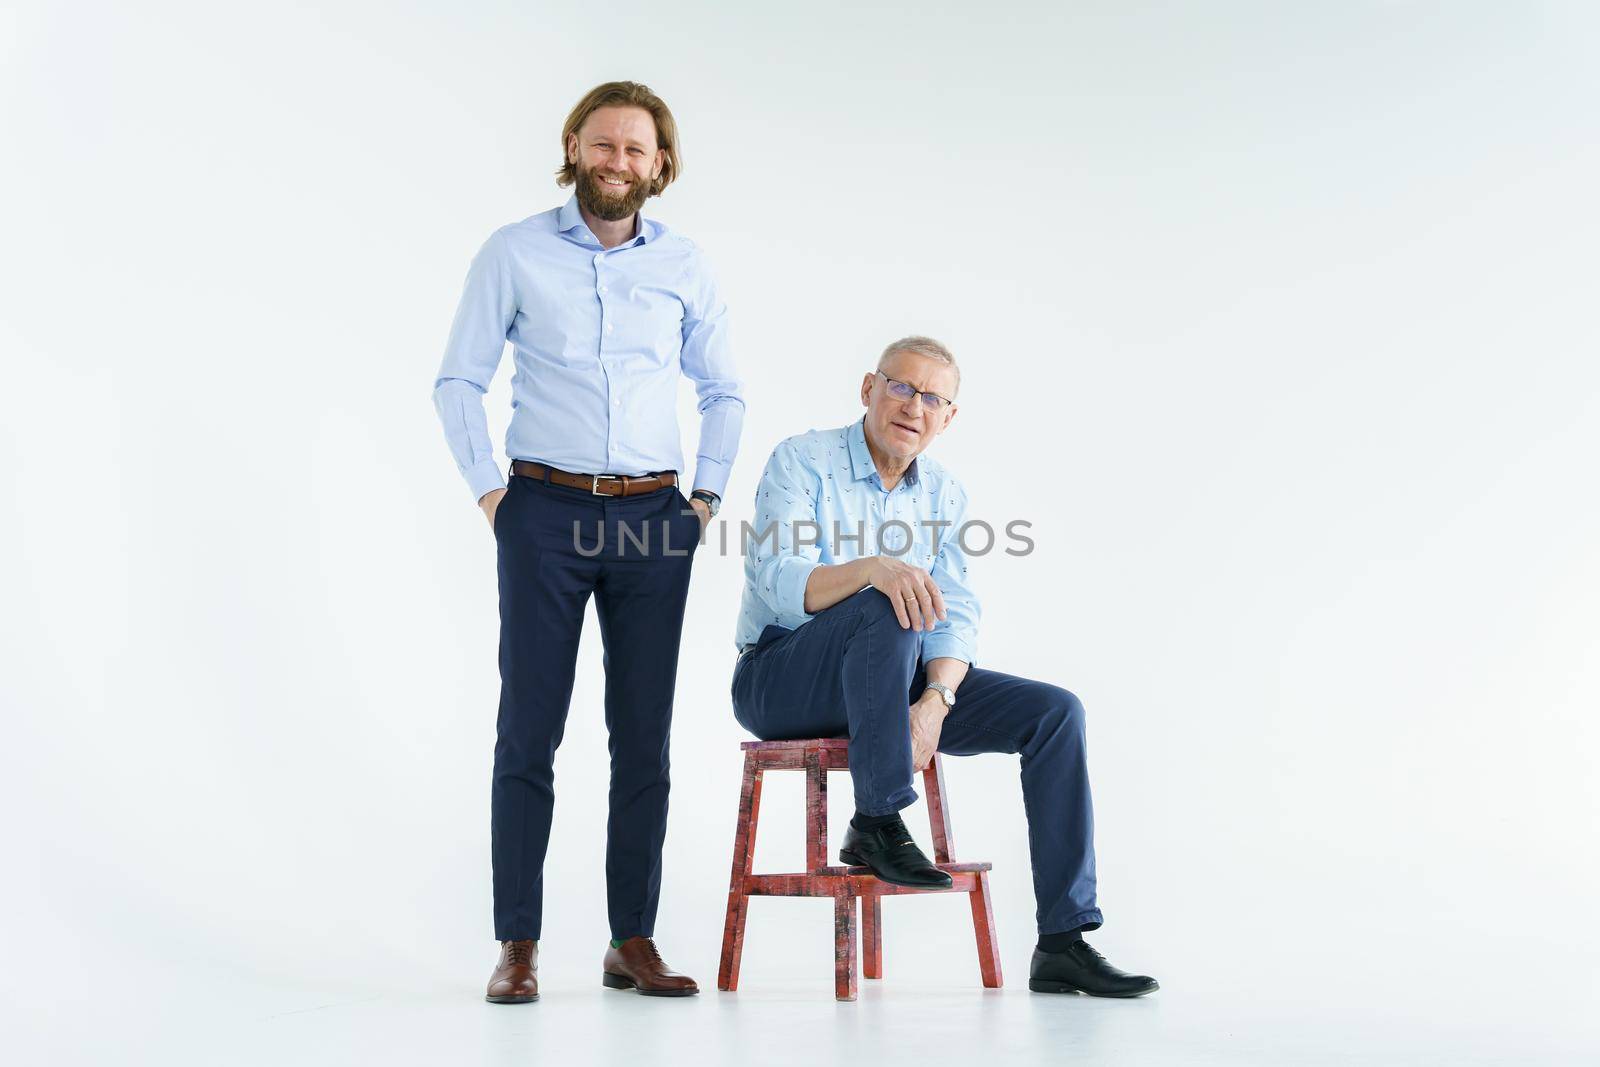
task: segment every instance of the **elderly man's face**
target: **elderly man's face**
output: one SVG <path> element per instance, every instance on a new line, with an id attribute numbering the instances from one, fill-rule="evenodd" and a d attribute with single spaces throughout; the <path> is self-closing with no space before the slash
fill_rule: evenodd
<path id="1" fill-rule="evenodd" d="M 877 370 L 864 377 L 861 389 L 862 400 L 867 409 L 865 428 L 869 440 L 881 452 L 907 462 L 919 455 L 949 424 L 955 415 L 956 405 L 950 402 L 937 412 L 922 400 L 920 393 L 932 393 L 954 400 L 957 381 L 955 369 L 946 364 L 915 352 L 897 351 Z M 906 401 L 893 396 L 889 379 L 909 384 L 919 394 Z"/>

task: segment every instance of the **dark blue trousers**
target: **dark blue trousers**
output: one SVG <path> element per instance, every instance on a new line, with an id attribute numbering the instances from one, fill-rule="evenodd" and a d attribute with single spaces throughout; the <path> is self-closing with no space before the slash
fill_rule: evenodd
<path id="1" fill-rule="evenodd" d="M 606 678 L 604 703 L 611 763 L 606 870 L 609 918 L 613 939 L 652 935 L 658 902 L 669 787 L 669 735 L 683 614 L 700 523 L 684 497 L 674 488 L 623 498 L 607 497 L 514 475 L 495 515 L 501 624 L 499 662 L 502 683 L 492 785 L 492 845 L 495 936 L 499 941 L 540 938 L 544 869 L 553 809 L 553 760 L 564 731 L 586 603 L 594 595 L 603 643 Z"/>
<path id="2" fill-rule="evenodd" d="M 762 740 L 848 736 L 850 769 L 857 809 L 872 816 L 899 811 L 915 801 L 908 707 L 924 689 L 925 677 L 919 663 L 922 633 L 900 627 L 887 597 L 870 587 L 819 613 L 795 631 L 769 625 L 753 650 L 742 655 L 735 668 L 732 691 L 735 716 L 743 727 Z M 946 754 L 1019 753 L 1022 789 L 1027 818 L 1039 932 L 1051 933 L 1098 928 L 1103 918 L 1097 906 L 1091 794 L 1087 771 L 1084 710 L 1076 695 L 1052 685 L 973 666 L 958 688 L 956 705 L 943 724 L 938 751 Z"/>

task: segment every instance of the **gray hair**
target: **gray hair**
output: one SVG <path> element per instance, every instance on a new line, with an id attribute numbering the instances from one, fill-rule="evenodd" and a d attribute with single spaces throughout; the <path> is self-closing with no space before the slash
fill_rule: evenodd
<path id="1" fill-rule="evenodd" d="M 950 367 L 955 372 L 957 392 L 959 390 L 961 375 L 960 368 L 952 352 L 938 341 L 926 336 L 912 335 L 893 342 L 885 348 L 878 363 L 879 371 L 895 352 L 908 351 L 934 360 Z"/>

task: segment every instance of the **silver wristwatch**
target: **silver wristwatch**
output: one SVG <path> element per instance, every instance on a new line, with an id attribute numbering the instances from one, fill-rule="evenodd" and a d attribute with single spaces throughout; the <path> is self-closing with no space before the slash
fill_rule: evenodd
<path id="1" fill-rule="evenodd" d="M 720 496 L 708 490 L 702 489 L 695 489 L 690 496 L 691 500 L 698 499 L 706 504 L 711 517 L 715 517 L 720 509 Z"/>
<path id="2" fill-rule="evenodd" d="M 939 682 L 929 682 L 925 685 L 928 690 L 932 690 L 938 693 L 946 706 L 947 710 L 952 709 L 955 705 L 956 700 L 955 693 L 950 688 Z"/>

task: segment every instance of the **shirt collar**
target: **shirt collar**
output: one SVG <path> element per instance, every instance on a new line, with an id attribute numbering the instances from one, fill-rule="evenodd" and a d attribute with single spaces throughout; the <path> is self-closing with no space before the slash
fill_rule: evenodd
<path id="1" fill-rule="evenodd" d="M 558 232 L 569 233 L 579 230 L 590 239 L 598 243 L 581 215 L 575 192 L 559 210 L 557 218 Z M 628 247 L 632 244 L 647 244 L 656 234 L 659 227 L 640 212 L 637 216 L 637 233 L 630 242 L 625 242 L 616 248 Z"/>
<path id="2" fill-rule="evenodd" d="M 856 480 L 865 480 L 878 473 L 867 446 L 863 418 L 846 429 L 847 448 L 850 456 L 852 477 Z M 914 459 L 902 477 L 902 484 L 913 486 L 918 485 L 919 459 Z"/>

